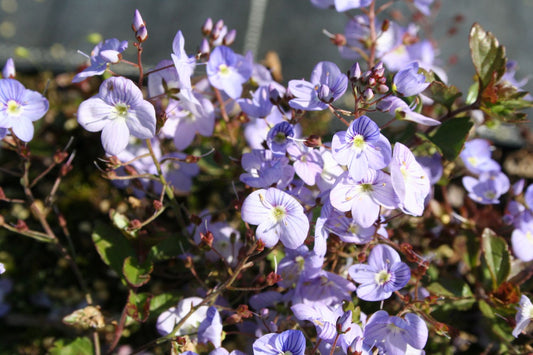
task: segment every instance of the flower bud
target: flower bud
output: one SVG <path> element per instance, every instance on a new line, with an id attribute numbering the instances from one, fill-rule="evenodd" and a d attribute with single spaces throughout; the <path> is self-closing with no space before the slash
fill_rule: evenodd
<path id="1" fill-rule="evenodd" d="M 337 319 L 336 323 L 336 327 L 337 333 L 342 334 L 346 333 L 350 330 L 350 326 L 352 322 L 352 311 L 348 310 L 341 316 Z"/>
<path id="2" fill-rule="evenodd" d="M 148 37 L 147 27 L 143 26 L 136 32 L 136 38 L 138 42 L 145 42 Z"/>
<path id="3" fill-rule="evenodd" d="M 350 75 L 348 75 L 351 81 L 355 81 L 359 80 L 362 76 L 362 73 L 359 65 L 357 61 L 350 69 L 349 74 Z"/>
<path id="4" fill-rule="evenodd" d="M 374 77 L 370 77 L 368 80 L 368 84 L 371 86 L 375 86 L 376 84 L 376 79 Z"/>
<path id="5" fill-rule="evenodd" d="M 235 41 L 236 35 L 236 31 L 235 29 L 231 29 L 224 37 L 223 42 L 224 45 L 229 46 Z"/>
<path id="6" fill-rule="evenodd" d="M 210 52 L 210 48 L 209 41 L 205 38 L 203 38 L 199 49 L 199 56 L 207 56 Z"/>
<path id="7" fill-rule="evenodd" d="M 136 38 L 139 43 L 143 42 L 147 39 L 148 35 L 146 24 L 142 18 L 139 11 L 136 8 L 134 15 L 132 23 L 132 28 L 135 33 Z"/>
<path id="8" fill-rule="evenodd" d="M 215 23 L 214 27 L 214 31 L 215 30 L 221 31 L 224 26 L 224 21 L 221 19 L 220 19 Z"/>
<path id="9" fill-rule="evenodd" d="M 388 86 L 383 84 L 380 84 L 377 89 L 377 90 L 380 94 L 384 94 L 388 92 L 389 90 Z"/>
<path id="10" fill-rule="evenodd" d="M 136 8 L 134 15 L 132 23 L 132 28 L 134 32 L 136 32 L 142 27 L 146 26 L 146 25 L 140 14 L 140 12 Z"/>
<path id="11" fill-rule="evenodd" d="M 16 73 L 15 70 L 15 66 L 14 61 L 12 58 L 8 58 L 2 71 L 2 78 L 14 78 Z"/>
<path id="12" fill-rule="evenodd" d="M 371 88 L 367 88 L 363 93 L 363 98 L 367 101 L 371 100 L 374 96 L 374 93 L 372 89 Z"/>
<path id="13" fill-rule="evenodd" d="M 210 34 L 213 28 L 213 22 L 211 18 L 207 18 L 203 25 L 201 30 L 203 34 L 204 35 L 206 36 Z"/>

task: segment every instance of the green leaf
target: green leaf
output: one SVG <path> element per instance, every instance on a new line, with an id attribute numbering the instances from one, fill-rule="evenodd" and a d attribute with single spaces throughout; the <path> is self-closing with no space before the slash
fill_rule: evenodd
<path id="1" fill-rule="evenodd" d="M 77 338 L 73 341 L 69 343 L 65 344 L 65 341 L 62 339 L 55 342 L 53 347 L 50 351 L 50 355 L 90 355 L 94 354 L 93 350 L 93 346 L 91 342 L 88 338 L 84 337 L 82 338 Z"/>
<path id="2" fill-rule="evenodd" d="M 506 64 L 505 47 L 501 46 L 495 36 L 489 32 L 485 31 L 477 22 L 472 27 L 470 33 L 469 42 L 472 60 L 476 71 L 483 88 L 487 87 L 491 81 L 496 82 L 501 78 L 505 71 Z"/>
<path id="3" fill-rule="evenodd" d="M 484 257 L 493 282 L 493 289 L 496 290 L 501 283 L 507 280 L 510 273 L 511 258 L 506 241 L 501 237 L 498 236 L 491 230 L 487 228 L 482 232 L 482 248 Z"/>
<path id="4" fill-rule="evenodd" d="M 430 86 L 431 98 L 436 102 L 444 106 L 449 109 L 451 108 L 457 98 L 461 97 L 462 94 L 457 87 L 453 86 L 448 86 L 443 83 L 438 81 L 434 81 Z"/>
<path id="5" fill-rule="evenodd" d="M 133 287 L 139 287 L 147 283 L 150 279 L 150 274 L 153 270 L 153 264 L 149 261 L 140 264 L 135 257 L 129 256 L 124 260 L 123 269 L 123 274 L 127 282 Z"/>
<path id="6" fill-rule="evenodd" d="M 130 291 L 128 297 L 128 301 L 126 305 L 126 312 L 128 316 L 139 322 L 145 322 L 150 314 L 150 307 L 152 296 L 146 293 L 139 293 L 137 294 L 131 290 Z"/>
<path id="7" fill-rule="evenodd" d="M 183 253 L 185 249 L 183 247 L 181 240 L 176 235 L 171 235 L 164 238 L 159 242 L 151 247 L 148 257 L 149 260 L 158 261 L 162 261 L 175 258 L 178 255 Z"/>
<path id="8" fill-rule="evenodd" d="M 456 159 L 463 147 L 470 130 L 473 125 L 469 117 L 459 117 L 448 120 L 442 123 L 433 135 L 428 137 L 428 138 L 437 148 L 447 160 L 452 161 Z"/>
<path id="9" fill-rule="evenodd" d="M 135 252 L 127 239 L 117 231 L 104 223 L 97 221 L 92 234 L 92 240 L 102 260 L 120 275 L 122 272 L 122 267 L 125 259 L 130 256 L 134 256 Z"/>
<path id="10" fill-rule="evenodd" d="M 169 293 L 164 293 L 152 297 L 150 304 L 150 310 L 151 316 L 156 316 L 171 307 L 176 306 L 179 300 L 184 297 L 181 295 Z"/>

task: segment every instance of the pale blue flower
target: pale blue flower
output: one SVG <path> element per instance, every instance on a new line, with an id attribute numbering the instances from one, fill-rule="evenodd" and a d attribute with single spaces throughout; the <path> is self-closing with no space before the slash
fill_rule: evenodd
<path id="1" fill-rule="evenodd" d="M 78 122 L 82 127 L 91 132 L 102 131 L 102 144 L 107 154 L 116 155 L 123 151 L 127 146 L 130 135 L 143 139 L 150 139 L 155 135 L 156 119 L 154 106 L 143 98 L 142 92 L 132 81 L 123 77 L 112 77 L 103 82 L 97 95 L 81 103 L 78 109 Z"/>
<path id="2" fill-rule="evenodd" d="M 24 142 L 28 142 L 33 138 L 34 130 L 32 122 L 42 118 L 48 110 L 49 105 L 47 99 L 38 92 L 26 89 L 21 83 L 14 79 L 0 79 L 0 137 L 6 136 L 7 129 L 12 129 L 14 135 Z"/>

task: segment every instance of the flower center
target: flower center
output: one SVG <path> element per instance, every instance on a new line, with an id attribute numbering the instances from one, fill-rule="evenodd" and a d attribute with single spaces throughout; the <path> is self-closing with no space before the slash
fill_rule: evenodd
<path id="1" fill-rule="evenodd" d="M 286 215 L 286 209 L 282 206 L 275 206 L 272 210 L 272 215 L 275 221 L 278 222 L 282 220 Z"/>
<path id="2" fill-rule="evenodd" d="M 375 280 L 378 285 L 382 285 L 391 280 L 391 274 L 385 270 L 383 270 L 381 271 L 375 275 Z"/>
<path id="3" fill-rule="evenodd" d="M 126 118 L 128 113 L 129 106 L 123 103 L 119 103 L 115 105 L 115 110 L 117 117 Z"/>
<path id="4" fill-rule="evenodd" d="M 351 233 L 352 234 L 358 234 L 359 230 L 359 226 L 357 224 L 351 223 L 348 228 L 347 231 Z"/>
<path id="5" fill-rule="evenodd" d="M 476 157 L 468 157 L 467 160 L 472 166 L 476 167 L 478 165 L 478 161 Z"/>
<path id="6" fill-rule="evenodd" d="M 220 74 L 224 75 L 228 75 L 230 72 L 230 71 L 229 67 L 225 64 L 221 64 L 221 66 L 220 64 L 218 68 L 220 73 Z"/>
<path id="7" fill-rule="evenodd" d="M 286 135 L 282 132 L 278 132 L 274 137 L 273 141 L 279 144 L 283 144 L 286 140 Z"/>
<path id="8" fill-rule="evenodd" d="M 373 187 L 372 184 L 368 183 L 364 183 L 360 185 L 361 191 L 364 192 L 371 192 L 373 191 Z"/>
<path id="9" fill-rule="evenodd" d="M 9 100 L 7 103 L 7 110 L 8 114 L 13 115 L 19 115 L 21 110 L 21 105 L 14 100 Z"/>
<path id="10" fill-rule="evenodd" d="M 357 134 L 353 139 L 353 144 L 354 148 L 361 150 L 364 148 L 365 144 L 365 140 L 363 135 Z"/>

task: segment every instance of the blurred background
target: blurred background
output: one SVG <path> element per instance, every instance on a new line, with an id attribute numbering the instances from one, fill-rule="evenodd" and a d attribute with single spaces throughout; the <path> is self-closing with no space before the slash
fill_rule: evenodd
<path id="1" fill-rule="evenodd" d="M 149 38 L 144 47 L 143 61 L 149 67 L 164 59 L 170 59 L 172 41 L 177 30 L 181 29 L 185 35 L 187 53 L 194 53 L 201 39 L 200 28 L 206 18 L 223 19 L 228 27 L 237 29 L 238 35 L 233 48 L 237 51 L 252 50 L 257 60 L 262 59 L 268 51 L 275 51 L 281 59 L 284 81 L 296 78 L 307 78 L 317 61 L 328 60 L 335 62 L 345 71 L 353 64 L 341 59 L 336 49 L 322 33 L 323 28 L 333 33 L 342 32 L 347 21 L 345 14 L 316 8 L 307 0 L 182 0 L 178 1 L 114 0 L 69 1 L 61 0 L 0 0 L 0 66 L 9 57 L 14 57 L 18 70 L 51 70 L 58 72 L 73 70 L 86 61 L 76 50 L 89 54 L 94 46 L 89 40 L 113 38 L 132 41 L 131 21 L 135 8 L 139 9 L 147 25 Z M 533 70 L 533 58 L 532 54 L 533 32 L 530 21 L 533 16 L 533 0 L 516 0 L 502 1 L 484 0 L 468 1 L 450 0 L 440 3 L 436 0 L 433 7 L 435 15 L 425 21 L 432 28 L 431 37 L 440 44 L 439 62 L 449 73 L 449 81 L 465 91 L 471 83 L 473 72 L 468 47 L 468 32 L 473 22 L 478 22 L 487 30 L 491 31 L 507 49 L 508 58 L 517 60 L 519 67 L 517 78 L 528 76 Z M 387 12 L 393 15 L 395 10 L 401 9 L 404 16 L 402 24 L 406 24 L 414 13 L 413 8 L 398 0 Z M 124 56 L 134 61 L 135 49 L 131 45 Z M 526 89 L 532 90 L 533 82 L 526 85 Z"/>

